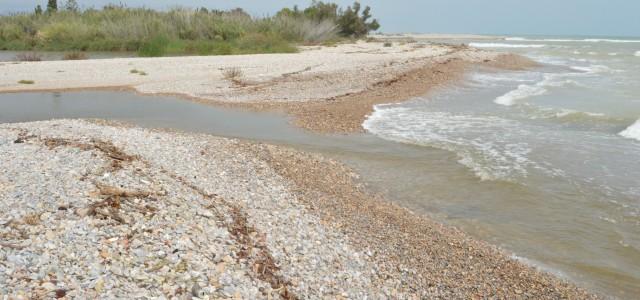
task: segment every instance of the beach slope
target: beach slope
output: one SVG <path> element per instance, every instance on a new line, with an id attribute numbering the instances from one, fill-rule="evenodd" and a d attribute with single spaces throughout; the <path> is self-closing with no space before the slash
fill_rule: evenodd
<path id="1" fill-rule="evenodd" d="M 571 285 L 519 263 L 496 248 L 469 238 L 460 232 L 411 213 L 366 192 L 349 169 L 337 162 L 281 147 L 202 135 L 150 130 L 96 121 L 59 120 L 55 121 L 0 125 L 0 207 L 3 212 L 0 216 L 0 293 L 21 298 L 61 297 L 86 298 L 177 297 L 267 299 L 350 298 L 354 299 L 491 298 L 588 299 L 592 296 Z"/>

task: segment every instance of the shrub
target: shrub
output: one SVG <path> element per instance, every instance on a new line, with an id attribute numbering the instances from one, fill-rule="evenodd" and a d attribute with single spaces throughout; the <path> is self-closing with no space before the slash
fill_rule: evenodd
<path id="1" fill-rule="evenodd" d="M 162 36 L 158 36 L 153 38 L 142 43 L 140 47 L 137 52 L 139 56 L 144 57 L 156 57 L 163 56 L 167 51 L 167 46 L 169 42 L 167 38 Z"/>
<path id="2" fill-rule="evenodd" d="M 237 80 L 243 76 L 243 73 L 241 69 L 236 67 L 232 67 L 234 68 L 230 68 L 223 70 L 222 74 L 225 79 L 234 81 Z"/>
<path id="3" fill-rule="evenodd" d="M 237 50 L 236 52 L 241 54 L 264 53 L 292 53 L 297 51 L 297 48 L 277 35 L 271 34 L 251 33 L 238 40 L 235 44 Z"/>
<path id="4" fill-rule="evenodd" d="M 86 54 L 82 52 L 75 51 L 73 52 L 64 53 L 63 60 L 84 60 L 88 58 Z"/>
<path id="5" fill-rule="evenodd" d="M 391 47 L 394 45 L 390 42 L 386 42 L 382 45 L 385 47 Z"/>
<path id="6" fill-rule="evenodd" d="M 367 35 L 368 33 L 380 29 L 380 24 L 376 19 L 372 19 L 371 8 L 368 6 L 361 11 L 361 4 L 357 1 L 352 5 L 343 10 L 339 8 L 337 4 L 313 0 L 311 6 L 301 11 L 296 6 L 292 9 L 286 8 L 280 11 L 276 16 L 281 16 L 303 18 L 319 21 L 329 20 L 338 26 L 340 36 L 352 38 L 352 37 L 359 38 Z"/>
<path id="7" fill-rule="evenodd" d="M 294 43 L 321 43 L 343 37 L 359 37 L 379 26 L 376 20 L 371 20 L 369 7 L 361 11 L 358 2 L 344 11 L 335 4 L 315 1 L 306 9 L 286 9 L 271 17 L 254 18 L 240 9 L 228 11 L 176 8 L 166 11 L 110 5 L 100 9 L 78 10 L 76 1 L 67 1 L 67 5 L 61 4 L 59 9 L 57 1 L 51 0 L 47 6 L 47 13 L 22 13 L 0 16 L 0 49 L 9 50 L 102 51 L 136 51 L 142 56 L 156 56 L 185 53 L 212 54 L 231 54 L 289 52 L 296 51 Z"/>
<path id="8" fill-rule="evenodd" d="M 32 84 L 36 83 L 32 80 L 21 80 L 17 82 L 20 84 Z"/>
<path id="9" fill-rule="evenodd" d="M 48 0 L 47 8 L 47 12 L 49 13 L 53 13 L 57 11 L 58 7 L 57 2 L 57 0 Z"/>
<path id="10" fill-rule="evenodd" d="M 361 37 L 367 35 L 371 31 L 378 30 L 380 26 L 377 20 L 375 19 L 368 21 L 371 17 L 371 10 L 368 6 L 363 10 L 361 16 L 360 13 L 361 6 L 359 2 L 355 2 L 351 8 L 351 6 L 346 9 L 338 19 L 338 23 L 341 29 L 341 34 L 348 37 Z"/>

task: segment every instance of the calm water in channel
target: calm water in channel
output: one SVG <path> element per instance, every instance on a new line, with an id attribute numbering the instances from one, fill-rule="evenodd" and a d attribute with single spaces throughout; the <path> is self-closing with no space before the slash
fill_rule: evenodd
<path id="1" fill-rule="evenodd" d="M 28 51 L 0 51 L 0 62 L 5 61 L 17 61 L 20 54 L 36 54 L 41 60 L 45 61 L 49 61 L 62 60 L 66 52 L 38 51 L 40 52 Z M 103 59 L 116 58 L 137 57 L 136 53 L 130 52 L 84 52 L 88 59 Z"/>
<path id="2" fill-rule="evenodd" d="M 387 194 L 388 199 L 461 228 L 472 235 L 504 247 L 525 261 L 566 277 L 603 294 L 627 298 L 640 294 L 640 139 L 635 122 L 640 116 L 640 59 L 640 41 L 612 39 L 589 40 L 533 37 L 491 41 L 460 41 L 483 47 L 517 51 L 545 64 L 532 71 L 498 73 L 482 70 L 471 73 L 462 84 L 401 104 L 379 106 L 364 125 L 372 134 L 344 136 L 322 136 L 303 132 L 288 125 L 288 119 L 278 114 L 261 114 L 217 108 L 168 97 L 145 97 L 127 93 L 97 92 L 0 94 L 0 123 L 66 118 L 99 118 L 123 120 L 150 127 L 163 127 L 271 142 L 322 153 L 345 161 L 357 169 L 372 188 Z"/>

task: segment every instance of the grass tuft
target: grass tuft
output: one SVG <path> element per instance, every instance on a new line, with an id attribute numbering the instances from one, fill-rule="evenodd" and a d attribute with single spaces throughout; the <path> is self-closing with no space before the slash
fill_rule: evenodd
<path id="1" fill-rule="evenodd" d="M 243 76 L 243 72 L 240 68 L 234 67 L 232 68 L 230 68 L 223 70 L 223 76 L 225 79 L 234 81 L 238 80 Z"/>
<path id="2" fill-rule="evenodd" d="M 38 214 L 30 214 L 23 217 L 23 222 L 28 225 L 34 226 L 39 224 L 40 222 L 40 215 Z"/>
<path id="3" fill-rule="evenodd" d="M 21 80 L 17 82 L 20 84 L 35 84 L 35 81 L 31 80 Z"/>
<path id="4" fill-rule="evenodd" d="M 64 53 L 63 60 L 84 60 L 88 58 L 86 54 L 82 52 L 74 51 L 72 52 Z"/>

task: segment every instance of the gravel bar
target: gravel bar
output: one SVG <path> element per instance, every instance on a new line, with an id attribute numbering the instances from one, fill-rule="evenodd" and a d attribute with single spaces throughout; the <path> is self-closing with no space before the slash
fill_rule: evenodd
<path id="1" fill-rule="evenodd" d="M 137 298 L 182 299 L 489 299 L 582 299 L 595 297 L 570 284 L 521 264 L 496 248 L 469 238 L 460 232 L 411 213 L 370 194 L 358 183 L 357 175 L 340 163 L 281 147 L 203 135 L 160 131 L 86 120 L 58 120 L 53 121 L 0 125 L 0 299 L 128 299 Z"/>

